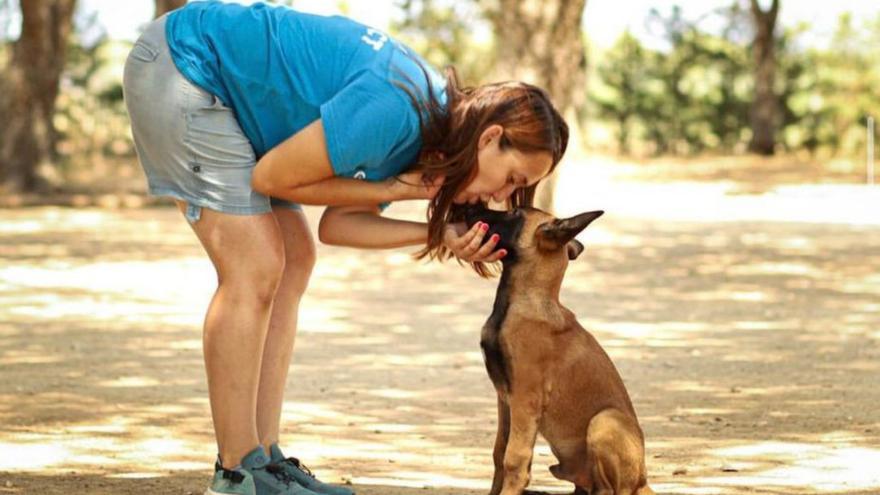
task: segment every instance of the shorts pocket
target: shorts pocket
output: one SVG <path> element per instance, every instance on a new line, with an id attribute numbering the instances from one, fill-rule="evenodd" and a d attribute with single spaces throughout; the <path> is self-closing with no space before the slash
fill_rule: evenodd
<path id="1" fill-rule="evenodd" d="M 158 56 L 159 51 L 154 47 L 142 40 L 138 40 L 129 53 L 129 57 L 133 58 L 142 62 L 149 63 L 155 61 Z"/>
<path id="2" fill-rule="evenodd" d="M 225 106 L 220 99 L 208 93 L 211 103 L 205 106 L 191 108 L 186 112 L 187 131 L 185 140 L 189 151 L 191 169 L 198 173 L 210 173 L 210 168 L 251 169 L 256 163 L 255 153 L 249 140 L 242 131 L 232 110 Z"/>

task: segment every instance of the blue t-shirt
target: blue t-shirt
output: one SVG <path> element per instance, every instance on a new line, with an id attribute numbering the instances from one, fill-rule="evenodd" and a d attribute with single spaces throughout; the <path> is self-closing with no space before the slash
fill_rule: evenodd
<path id="1" fill-rule="evenodd" d="M 167 41 L 176 66 L 190 81 L 215 95 L 234 111 L 244 133 L 249 138 L 258 157 L 317 119 L 322 119 L 329 156 L 335 175 L 380 180 L 399 174 L 416 159 L 421 146 L 419 116 L 406 92 L 394 83 L 403 83 L 424 101 L 428 85 L 419 63 L 428 71 L 435 97 L 445 106 L 445 80 L 412 50 L 382 32 L 340 16 L 328 17 L 301 13 L 287 7 L 258 4 L 247 6 L 211 1 L 190 3 L 169 15 L 166 26 Z"/>

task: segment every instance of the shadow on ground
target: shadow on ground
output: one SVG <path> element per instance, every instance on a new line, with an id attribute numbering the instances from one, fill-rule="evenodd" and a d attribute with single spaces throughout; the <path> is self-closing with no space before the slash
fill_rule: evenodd
<path id="1" fill-rule="evenodd" d="M 880 488 L 876 378 L 880 375 L 880 231 L 877 227 L 757 222 L 660 222 L 618 217 L 611 212 L 582 236 L 588 251 L 570 267 L 561 297 L 608 350 L 625 379 L 646 433 L 652 484 L 661 493 L 876 493 Z M 184 221 L 170 208 L 123 211 L 35 208 L 0 212 L 0 493 L 201 493 L 209 477 L 214 448 L 201 353 L 200 323 L 216 279 Z M 479 330 L 491 307 L 495 284 L 451 264 L 415 264 L 406 251 L 367 252 L 322 246 L 302 316 L 283 420 L 285 446 L 331 482 L 351 481 L 361 494 L 477 494 L 489 489 L 495 403 L 478 348 Z M 542 442 L 536 452 L 533 486 L 559 492 L 571 491 L 546 473 L 554 460 Z"/>

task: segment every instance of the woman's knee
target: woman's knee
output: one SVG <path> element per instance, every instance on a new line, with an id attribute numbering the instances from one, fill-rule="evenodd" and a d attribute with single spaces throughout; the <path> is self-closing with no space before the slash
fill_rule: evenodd
<path id="1" fill-rule="evenodd" d="M 282 279 L 285 269 L 286 262 L 282 250 L 278 248 L 277 252 L 267 253 L 265 258 L 259 262 L 254 268 L 254 274 L 253 279 L 255 292 L 258 298 L 261 302 L 270 303 L 274 298 Z"/>
<path id="2" fill-rule="evenodd" d="M 262 306 L 270 306 L 278 289 L 285 271 L 285 257 L 280 246 L 266 246 L 259 256 L 255 256 L 250 259 L 241 259 L 225 270 L 218 270 L 218 277 L 219 285 L 237 299 L 246 300 L 251 300 Z"/>
<path id="3" fill-rule="evenodd" d="M 316 261 L 316 246 L 305 216 L 302 211 L 298 211 L 281 208 L 275 208 L 275 214 L 282 232 L 284 244 L 285 269 L 282 283 L 285 287 L 286 292 L 298 297 L 304 292 Z"/>
<path id="4" fill-rule="evenodd" d="M 203 208 L 200 220 L 191 225 L 205 248 L 217 272 L 218 283 L 225 296 L 241 303 L 256 302 L 266 305 L 270 305 L 281 281 L 285 266 L 285 244 L 282 232 L 274 216 L 270 214 L 256 215 L 231 215 Z M 187 205 L 179 202 L 178 207 L 182 209 Z"/>
<path id="5" fill-rule="evenodd" d="M 316 247 L 311 237 L 303 237 L 287 243 L 285 247 L 284 278 L 284 283 L 290 286 L 295 295 L 300 296 L 304 293 L 316 262 L 317 255 L 316 251 Z"/>

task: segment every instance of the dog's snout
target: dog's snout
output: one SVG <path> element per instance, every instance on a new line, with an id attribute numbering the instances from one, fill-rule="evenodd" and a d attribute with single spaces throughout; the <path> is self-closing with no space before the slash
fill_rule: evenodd
<path id="1" fill-rule="evenodd" d="M 486 211 L 485 206 L 481 203 L 477 203 L 475 204 L 470 204 L 462 205 L 459 207 L 461 211 L 460 214 L 468 226 L 472 226 L 477 222 L 481 220 Z"/>

